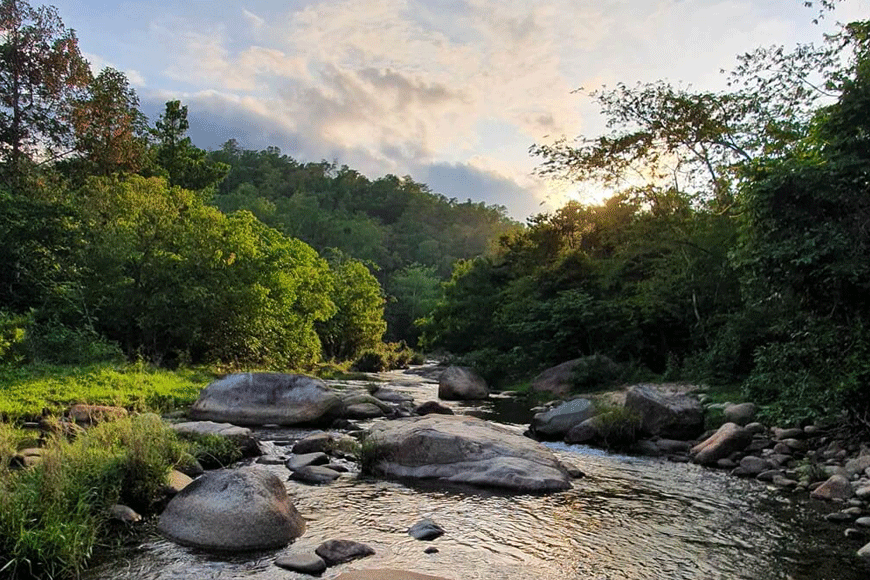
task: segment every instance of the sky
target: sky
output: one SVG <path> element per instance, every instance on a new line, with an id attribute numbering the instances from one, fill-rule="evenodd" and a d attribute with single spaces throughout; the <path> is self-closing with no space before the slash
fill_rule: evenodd
<path id="1" fill-rule="evenodd" d="M 124 71 L 139 95 L 143 110 L 154 121 L 168 100 L 179 99 L 188 106 L 192 140 L 201 148 L 216 149 L 232 137 L 246 150 L 275 146 L 298 161 L 337 161 L 374 179 L 387 174 L 408 175 L 446 197 L 504 205 L 516 220 L 558 207 L 571 197 L 593 202 L 594 189 L 547 181 L 534 175 L 540 160 L 529 156 L 529 146 L 562 137 L 595 136 L 606 130 L 593 102 L 577 90 L 664 80 L 702 90 L 723 90 L 726 77 L 719 71 L 734 68 L 736 56 L 761 46 L 816 42 L 837 23 L 868 17 L 870 0 L 845 0 L 817 26 L 812 21 L 817 12 L 803 7 L 803 0 L 204 0 L 176 1 L 53 0 L 65 25 L 77 31 L 81 50 L 96 71 L 107 65 Z"/>

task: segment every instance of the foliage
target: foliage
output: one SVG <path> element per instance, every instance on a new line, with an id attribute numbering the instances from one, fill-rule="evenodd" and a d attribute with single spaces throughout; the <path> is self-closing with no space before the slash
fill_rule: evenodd
<path id="1" fill-rule="evenodd" d="M 360 465 L 360 475 L 378 475 L 380 471 L 379 464 L 388 458 L 388 454 L 382 442 L 375 436 L 369 434 L 361 440 L 356 451 L 358 460 Z"/>
<path id="2" fill-rule="evenodd" d="M 642 417 L 635 411 L 618 406 L 601 406 L 597 408 L 598 414 L 595 419 L 598 435 L 604 447 L 608 449 L 624 449 L 636 442 L 642 427 Z"/>
<path id="3" fill-rule="evenodd" d="M 166 102 L 165 111 L 156 122 L 152 133 L 156 141 L 156 162 L 166 172 L 169 184 L 195 191 L 199 191 L 211 188 L 221 181 L 230 169 L 228 165 L 211 161 L 206 156 L 206 152 L 194 146 L 190 138 L 185 136 L 189 126 L 187 119 L 187 108 L 177 100 Z"/>
<path id="4" fill-rule="evenodd" d="M 608 357 L 597 354 L 582 358 L 571 373 L 572 391 L 581 393 L 613 386 L 619 383 L 625 374 L 624 370 Z"/>
<path id="5" fill-rule="evenodd" d="M 415 360 L 419 360 L 419 357 L 409 348 L 403 343 L 387 343 L 381 345 L 375 349 L 364 350 L 352 365 L 352 369 L 359 372 L 379 372 L 391 370 L 399 368 L 405 368 Z"/>
<path id="6" fill-rule="evenodd" d="M 206 469 L 224 468 L 240 460 L 243 456 L 243 452 L 239 443 L 231 438 L 217 435 L 199 434 L 183 434 L 179 436 L 188 444 L 189 453 Z"/>
<path id="7" fill-rule="evenodd" d="M 29 318 L 25 316 L 16 316 L 0 311 L 0 364 L 19 363 L 24 361 L 27 355 L 27 351 L 25 343 L 26 329 L 30 322 Z"/>

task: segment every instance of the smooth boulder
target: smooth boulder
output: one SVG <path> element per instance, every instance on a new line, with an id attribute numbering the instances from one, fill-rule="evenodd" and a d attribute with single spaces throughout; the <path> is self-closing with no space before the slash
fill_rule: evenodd
<path id="1" fill-rule="evenodd" d="M 316 423 L 328 417 L 341 406 L 341 398 L 321 380 L 303 375 L 271 373 L 242 373 L 229 375 L 212 383 L 202 390 L 198 399 L 189 410 L 189 417 L 196 420 L 207 420 L 228 422 L 240 425 L 263 425 L 267 424 L 290 425 Z"/>
<path id="2" fill-rule="evenodd" d="M 725 423 L 711 436 L 694 447 L 690 452 L 695 463 L 706 465 L 716 464 L 721 459 L 726 458 L 733 453 L 744 449 L 752 442 L 752 432 L 734 423 Z"/>
<path id="3" fill-rule="evenodd" d="M 490 393 L 486 381 L 473 370 L 467 367 L 451 366 L 440 375 L 439 382 L 438 397 L 443 400 L 475 400 L 486 399 Z"/>
<path id="4" fill-rule="evenodd" d="M 818 499 L 829 500 L 847 500 L 854 496 L 854 490 L 849 480 L 845 477 L 841 475 L 833 475 L 820 486 L 811 493 L 811 497 Z"/>
<path id="5" fill-rule="evenodd" d="M 358 559 L 367 557 L 375 554 L 375 550 L 369 546 L 358 542 L 347 540 L 328 540 L 316 548 L 315 554 L 324 560 L 327 566 L 332 566 Z"/>
<path id="6" fill-rule="evenodd" d="M 531 426 L 535 434 L 545 438 L 563 438 L 571 428 L 591 418 L 596 415 L 596 410 L 594 405 L 589 399 L 579 398 L 564 403 L 546 412 L 534 414 Z"/>
<path id="7" fill-rule="evenodd" d="M 510 489 L 527 492 L 547 492 L 568 489 L 570 485 L 570 476 L 550 450 L 512 430 L 474 417 L 454 415 L 429 415 L 388 421 L 373 427 L 368 438 L 376 448 L 377 460 L 374 467 L 385 475 L 400 477 L 441 479 L 453 482 Z"/>
<path id="8" fill-rule="evenodd" d="M 171 500 L 160 517 L 158 528 L 163 535 L 180 544 L 210 550 L 236 552 L 284 547 L 305 531 L 305 522 L 288 498 L 283 482 L 275 475 L 265 470 L 252 467 L 208 472 L 192 482 Z"/>
<path id="9" fill-rule="evenodd" d="M 641 418 L 643 431 L 650 435 L 671 439 L 691 439 L 698 436 L 703 431 L 703 408 L 696 398 L 681 394 L 673 394 L 664 392 L 651 385 L 637 385 L 630 388 L 626 394 L 625 408 L 638 414 Z"/>
<path id="10" fill-rule="evenodd" d="M 723 410 L 724 421 L 735 423 L 739 425 L 744 426 L 752 422 L 757 412 L 757 406 L 751 402 L 744 403 L 727 405 Z"/>

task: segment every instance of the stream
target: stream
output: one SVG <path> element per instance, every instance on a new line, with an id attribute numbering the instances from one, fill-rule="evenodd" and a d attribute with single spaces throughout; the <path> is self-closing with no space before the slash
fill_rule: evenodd
<path id="1" fill-rule="evenodd" d="M 137 580 L 223 579 L 290 580 L 313 578 L 278 568 L 273 563 L 277 555 L 294 550 L 312 551 L 325 540 L 339 538 L 364 542 L 376 549 L 377 555 L 331 568 L 322 576 L 329 579 L 348 569 L 392 568 L 433 574 L 456 580 L 527 580 L 533 578 L 552 580 L 730 579 L 763 580 L 867 580 L 870 570 L 853 556 L 864 541 L 843 538 L 844 526 L 827 522 L 821 516 L 835 508 L 803 497 L 770 490 L 763 483 L 731 477 L 727 473 L 659 459 L 610 454 L 587 446 L 546 444 L 564 460 L 581 468 L 587 477 L 575 480 L 570 490 L 550 495 L 521 495 L 432 482 L 404 482 L 359 478 L 352 472 L 329 485 L 315 487 L 287 480 L 288 494 L 308 524 L 306 533 L 285 549 L 262 553 L 222 556 L 182 547 L 156 536 L 91 569 L 83 578 Z M 523 430 L 531 417 L 525 401 L 497 395 L 485 403 L 445 403 L 459 413 L 470 414 Z M 391 389 L 414 395 L 416 402 L 437 399 L 437 384 L 423 374 L 396 371 L 378 376 Z M 407 535 L 407 529 L 422 517 L 432 517 L 447 533 L 433 542 L 420 542 Z M 297 439 L 312 431 L 299 429 L 270 429 L 256 433 L 264 440 Z M 289 472 L 282 466 L 261 466 L 286 479 Z M 439 549 L 435 554 L 423 553 L 430 546 Z"/>

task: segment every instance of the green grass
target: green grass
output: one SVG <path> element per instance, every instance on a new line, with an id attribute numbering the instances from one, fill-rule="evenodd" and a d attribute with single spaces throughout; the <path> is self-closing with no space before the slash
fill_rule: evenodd
<path id="1" fill-rule="evenodd" d="M 98 547 L 109 540 L 108 506 L 121 502 L 147 514 L 164 500 L 163 487 L 169 470 L 181 460 L 188 451 L 186 446 L 152 413 L 97 425 L 71 442 L 59 437 L 50 439 L 45 449 L 42 462 L 34 468 L 0 471 L 0 576 L 7 578 L 65 579 L 78 577 Z M 10 448 L 1 442 L 17 438 L 10 425 L 0 424 L 0 453 L 7 454 Z"/>
<path id="2" fill-rule="evenodd" d="M 114 405 L 134 410 L 168 411 L 193 403 L 201 390 L 215 377 L 203 369 L 182 369 L 174 371 L 155 369 L 139 364 L 116 366 L 105 364 L 86 366 L 35 365 L 0 367 L 0 415 L 13 422 L 40 416 L 44 408 L 57 416 L 71 404 L 80 403 Z"/>

